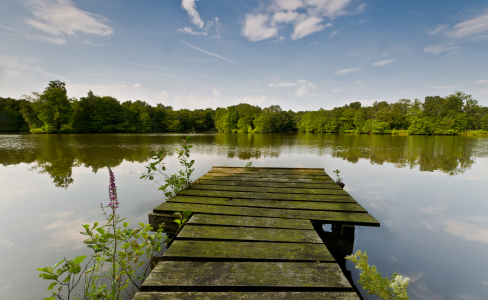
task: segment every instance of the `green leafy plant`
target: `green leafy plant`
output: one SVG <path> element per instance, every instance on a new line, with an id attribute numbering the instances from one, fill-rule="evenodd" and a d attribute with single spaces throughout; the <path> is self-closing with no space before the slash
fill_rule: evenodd
<path id="1" fill-rule="evenodd" d="M 363 254 L 359 249 L 355 254 L 344 257 L 356 264 L 356 268 L 361 270 L 360 277 L 358 283 L 362 285 L 363 289 L 368 290 L 367 294 L 374 294 L 382 299 L 391 300 L 397 299 L 398 300 L 408 300 L 409 298 L 407 290 L 410 278 L 394 273 L 390 280 L 389 277 L 383 278 L 379 272 L 378 274 L 376 267 L 368 265 L 368 257 L 365 250 Z"/>
<path id="2" fill-rule="evenodd" d="M 160 186 L 159 190 L 163 190 L 167 198 L 174 196 L 178 192 L 185 188 L 192 186 L 191 175 L 195 169 L 193 168 L 194 160 L 187 161 L 190 156 L 190 150 L 193 146 L 189 142 L 191 141 L 191 137 L 187 135 L 186 139 L 180 142 L 182 149 L 175 148 L 178 154 L 179 162 L 183 169 L 172 175 L 163 162 L 164 149 L 154 154 L 152 158 L 153 161 L 146 166 L 146 172 L 142 174 L 140 178 L 143 179 L 153 180 L 159 184 Z M 164 183 L 157 182 L 157 177 L 161 176 L 164 178 Z"/>
<path id="3" fill-rule="evenodd" d="M 91 226 L 87 224 L 82 225 L 85 231 L 80 232 L 88 238 L 83 242 L 94 251 L 88 262 L 84 263 L 86 255 L 80 256 L 70 260 L 64 259 L 52 266 L 36 269 L 42 273 L 38 277 L 52 281 L 48 286 L 48 290 L 52 290 L 51 296 L 43 300 L 70 299 L 122 299 L 122 292 L 130 296 L 140 290 L 142 281 L 148 274 L 152 260 L 157 256 L 161 255 L 171 240 L 163 235 L 163 223 L 154 235 L 149 232 L 153 229 L 149 224 L 139 223 L 139 227 L 132 230 L 127 222 L 116 213 L 120 203 L 117 197 L 115 179 L 112 171 L 109 166 L 110 181 L 109 190 L 109 205 L 101 208 L 105 217 L 105 224 L 101 227 L 97 221 Z M 175 213 L 180 230 L 191 215 L 191 211 Z M 73 290 L 78 284 L 84 278 L 83 296 Z M 133 287 L 131 293 L 127 290 L 129 286 Z M 57 285 L 58 289 L 53 290 Z"/>
<path id="4" fill-rule="evenodd" d="M 252 161 L 249 161 L 245 166 L 246 169 L 253 171 L 255 170 L 255 168 L 252 164 Z"/>
<path id="5" fill-rule="evenodd" d="M 336 182 L 342 182 L 343 178 L 340 177 L 340 171 L 339 169 L 335 169 L 337 170 L 333 171 L 336 175 Z"/>

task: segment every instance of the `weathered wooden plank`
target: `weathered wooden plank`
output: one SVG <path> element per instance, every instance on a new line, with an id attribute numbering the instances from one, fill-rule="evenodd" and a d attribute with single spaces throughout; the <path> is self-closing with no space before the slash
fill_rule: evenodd
<path id="1" fill-rule="evenodd" d="M 195 286 L 202 287 L 253 287 L 278 288 L 283 287 L 306 288 L 344 288 L 352 291 L 352 287 L 343 274 L 337 263 L 297 262 L 211 262 L 189 261 L 163 261 L 158 263 L 151 273 L 143 283 L 143 289 L 146 290 L 157 287 L 161 288 L 176 287 L 190 287 Z"/>
<path id="2" fill-rule="evenodd" d="M 332 180 L 332 178 L 327 175 L 286 175 L 272 174 L 250 173 L 235 173 L 237 174 L 229 173 L 207 173 L 203 175 L 205 176 L 218 177 L 219 179 L 224 178 L 266 178 L 274 180 L 283 179 L 300 179 L 321 180 Z"/>
<path id="3" fill-rule="evenodd" d="M 300 194 L 323 195 L 343 195 L 350 196 L 347 192 L 341 189 L 320 189 L 298 188 L 285 188 L 265 187 L 243 186 L 212 185 L 201 185 L 197 184 L 197 185 L 192 186 L 192 189 L 201 190 L 231 191 L 246 192 L 271 193 L 294 194 Z"/>
<path id="4" fill-rule="evenodd" d="M 238 216 L 217 215 L 201 214 L 194 214 L 187 224 L 202 225 L 224 225 L 228 226 L 251 227 L 297 229 L 308 230 L 312 230 L 313 226 L 309 220 L 289 219 L 256 217 Z"/>
<path id="5" fill-rule="evenodd" d="M 352 225 L 375 226 L 379 227 L 380 223 L 373 217 L 366 213 L 339 212 L 321 211 L 292 210 L 282 209 L 257 208 L 211 205 L 198 204 L 178 203 L 168 202 L 160 205 L 153 209 L 155 213 L 171 213 L 177 211 L 183 211 L 190 210 L 194 213 L 203 213 L 221 215 L 226 215 L 247 216 L 260 217 L 283 218 L 319 221 L 326 223 L 339 223 Z"/>
<path id="6" fill-rule="evenodd" d="M 358 300 L 360 299 L 355 292 L 139 292 L 134 296 L 133 300 L 168 300 L 172 299 L 177 300 L 191 300 L 195 299 L 202 300 L 232 300 L 236 299 L 243 300 L 294 300 Z"/>
<path id="7" fill-rule="evenodd" d="M 336 211 L 355 212 L 368 213 L 362 206 L 357 203 L 318 202 L 294 201 L 267 200 L 251 199 L 225 198 L 205 197 L 191 196 L 176 196 L 166 201 L 168 202 L 191 203 L 236 206 L 255 207 L 272 208 L 306 210 L 325 211 Z"/>
<path id="8" fill-rule="evenodd" d="M 266 228 L 233 227 L 215 226 L 207 226 L 189 225 L 184 227 L 177 237 L 177 239 L 193 239 L 216 240 L 252 241 L 271 242 L 309 243 L 323 243 L 315 230 L 278 229 Z"/>
<path id="9" fill-rule="evenodd" d="M 210 259 L 223 260 L 244 260 L 249 261 L 256 260 L 263 261 L 261 260 L 300 261 L 314 261 L 335 262 L 334 258 L 327 249 L 324 244 L 300 243 L 283 243 L 275 242 L 271 243 L 251 242 L 217 241 L 175 240 L 168 249 L 163 256 L 163 261 L 182 260 L 206 260 Z"/>
<path id="10" fill-rule="evenodd" d="M 233 198 L 255 199 L 284 200 L 316 201 L 332 202 L 336 202 L 357 203 L 354 199 L 345 192 L 347 194 L 339 195 L 324 195 L 302 194 L 292 194 L 270 193 L 247 192 L 231 191 L 220 191 L 192 189 L 185 189 L 177 193 L 177 195 L 184 195 L 199 196 L 210 197 Z"/>
<path id="11" fill-rule="evenodd" d="M 318 183 L 317 181 L 313 181 L 317 183 L 286 182 L 278 182 L 260 181 L 238 180 L 208 180 L 201 179 L 194 181 L 195 185 L 213 185 L 236 186 L 246 186 L 263 187 L 286 188 L 302 188 L 325 189 L 342 189 L 337 183 L 329 181 L 325 181 L 322 183 Z"/>
<path id="12" fill-rule="evenodd" d="M 248 168 L 222 168 L 214 167 L 207 173 L 216 173 L 239 174 L 262 174 L 285 175 L 310 175 L 312 176 L 317 175 L 321 176 L 326 175 L 325 170 L 309 169 L 274 169 L 256 168 L 252 169 Z"/>

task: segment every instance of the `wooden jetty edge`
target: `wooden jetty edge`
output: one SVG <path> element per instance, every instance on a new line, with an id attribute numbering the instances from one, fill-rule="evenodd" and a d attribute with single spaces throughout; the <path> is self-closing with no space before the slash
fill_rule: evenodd
<path id="1" fill-rule="evenodd" d="M 370 226 L 380 226 L 379 222 L 328 176 L 322 168 L 257 168 L 213 167 L 210 171 L 195 181 L 192 187 L 181 191 L 176 195 L 154 209 L 148 219 L 155 229 L 164 221 L 167 234 L 175 234 L 178 229 L 173 217 L 174 212 L 191 210 L 193 214 L 188 222 L 178 234 L 160 261 L 142 285 L 142 291 L 134 296 L 133 300 L 197 299 L 360 299 L 338 263 L 344 258 L 343 253 L 352 252 L 355 225 Z M 328 236 L 319 231 L 323 224 L 332 224 L 333 232 L 353 242 L 327 242 Z"/>

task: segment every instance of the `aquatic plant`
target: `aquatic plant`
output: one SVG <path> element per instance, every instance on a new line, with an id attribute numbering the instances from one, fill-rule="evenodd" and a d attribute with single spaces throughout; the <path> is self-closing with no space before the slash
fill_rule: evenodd
<path id="1" fill-rule="evenodd" d="M 390 280 L 389 277 L 383 278 L 379 272 L 378 274 L 376 267 L 368 265 L 368 257 L 365 250 L 363 254 L 359 249 L 355 254 L 344 257 L 356 264 L 356 268 L 361 270 L 360 277 L 358 283 L 362 285 L 363 289 L 368 290 L 367 294 L 372 294 L 386 300 L 408 300 L 409 298 L 407 290 L 410 278 L 394 273 Z"/>
<path id="2" fill-rule="evenodd" d="M 152 158 L 153 162 L 149 163 L 146 167 L 146 172 L 142 174 L 140 178 L 143 179 L 153 180 L 159 184 L 160 186 L 159 190 L 163 190 L 167 198 L 174 196 L 179 191 L 192 185 L 191 175 L 195 169 L 191 167 L 194 165 L 194 160 L 188 161 L 189 156 L 190 158 L 190 150 L 193 146 L 188 143 L 192 140 L 190 136 L 186 136 L 186 140 L 181 140 L 180 145 L 182 146 L 182 150 L 176 148 L 178 155 L 179 162 L 183 169 L 172 175 L 163 162 L 163 155 L 165 151 L 163 149 L 157 153 L 153 154 Z M 165 183 L 161 183 L 157 181 L 157 177 L 163 176 Z"/>
<path id="3" fill-rule="evenodd" d="M 101 227 L 97 221 L 91 226 L 87 224 L 83 224 L 84 231 L 80 233 L 88 237 L 84 242 L 94 252 L 88 261 L 84 264 L 87 255 L 83 255 L 70 260 L 64 259 L 52 266 L 36 269 L 42 273 L 38 276 L 51 282 L 47 289 L 53 294 L 43 300 L 70 299 L 122 299 L 122 292 L 130 296 L 141 289 L 142 280 L 148 275 L 153 258 L 162 254 L 171 241 L 163 235 L 163 224 L 157 229 L 157 233 L 151 235 L 152 226 L 140 222 L 138 227 L 134 229 L 129 228 L 129 223 L 116 212 L 119 206 L 116 190 L 115 177 L 107 162 L 110 176 L 109 189 L 109 202 L 107 206 L 100 205 L 107 222 Z M 179 232 L 191 214 L 191 210 L 182 213 L 176 212 L 174 215 L 179 226 Z M 82 278 L 84 279 L 83 295 L 74 292 L 75 287 L 79 284 Z M 130 285 L 133 291 L 127 290 Z M 53 290 L 57 285 L 58 289 Z"/>

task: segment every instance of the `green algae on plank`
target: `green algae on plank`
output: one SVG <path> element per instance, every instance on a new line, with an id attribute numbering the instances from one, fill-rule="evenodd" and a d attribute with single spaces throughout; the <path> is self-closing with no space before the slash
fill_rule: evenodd
<path id="1" fill-rule="evenodd" d="M 298 188 L 294 187 L 290 188 L 261 187 L 247 186 L 238 186 L 216 185 L 201 185 L 197 184 L 197 185 L 192 186 L 192 189 L 203 190 L 231 191 L 251 192 L 272 193 L 297 194 L 302 194 L 325 195 L 349 195 L 347 192 L 341 189 L 320 189 Z"/>
<path id="2" fill-rule="evenodd" d="M 178 239 L 182 238 L 187 239 L 229 240 L 275 242 L 306 243 L 323 243 L 315 230 L 278 229 L 264 228 L 251 228 L 216 226 L 191 226 L 189 225 L 184 227 L 177 237 Z"/>
<path id="3" fill-rule="evenodd" d="M 163 261 L 180 260 L 204 260 L 209 259 L 232 260 L 236 259 L 245 260 L 272 260 L 295 261 L 321 261 L 334 262 L 334 259 L 324 244 L 300 243 L 258 242 L 213 241 L 181 240 L 175 240 L 164 254 Z"/>
<path id="4" fill-rule="evenodd" d="M 360 299 L 355 292 L 138 292 L 132 300 L 191 300 L 195 299 L 202 300 L 281 300 L 285 299 L 288 300 L 358 300 Z"/>
<path id="5" fill-rule="evenodd" d="M 337 263 L 297 262 L 211 262 L 189 261 L 163 261 L 158 263 L 149 276 L 143 283 L 144 289 L 149 289 L 153 287 L 180 287 L 184 286 L 207 287 L 261 287 L 266 288 L 285 287 L 340 288 L 353 290 Z"/>
<path id="6" fill-rule="evenodd" d="M 225 225 L 229 226 L 252 227 L 277 228 L 301 229 L 312 230 L 313 228 L 311 222 L 307 220 L 292 219 L 270 218 L 258 217 L 236 216 L 219 215 L 201 214 L 194 214 L 187 224 L 204 225 Z"/>
<path id="7" fill-rule="evenodd" d="M 290 182 L 279 182 L 259 181 L 233 180 L 212 180 L 199 179 L 195 181 L 195 185 L 213 185 L 236 186 L 246 186 L 263 187 L 286 188 L 302 188 L 325 189 L 342 189 L 337 183 L 328 181 L 324 181 L 324 183 L 312 183 Z"/>
<path id="8" fill-rule="evenodd" d="M 332 180 L 332 178 L 327 175 L 293 175 L 295 174 L 288 175 L 272 174 L 250 173 L 207 173 L 203 176 L 208 176 L 215 177 L 220 179 L 227 178 L 258 178 L 281 179 L 300 179 L 321 180 Z"/>
<path id="9" fill-rule="evenodd" d="M 259 199 L 289 200 L 310 201 L 338 202 L 342 202 L 357 203 L 354 199 L 346 193 L 345 195 L 323 195 L 301 194 L 292 194 L 270 193 L 247 192 L 229 191 L 197 190 L 199 189 L 184 189 L 177 193 L 177 195 L 201 196 L 208 197 L 236 198 Z"/>
<path id="10" fill-rule="evenodd" d="M 171 213 L 177 211 L 183 211 L 190 210 L 194 213 L 203 213 L 221 215 L 252 216 L 259 217 L 284 218 L 320 221 L 326 223 L 340 223 L 352 225 L 374 226 L 379 227 L 380 223 L 372 216 L 366 213 L 341 212 L 325 211 L 309 211 L 301 210 L 279 209 L 240 207 L 212 205 L 180 203 L 167 202 L 160 205 L 153 209 L 155 213 Z"/>
<path id="11" fill-rule="evenodd" d="M 317 175 L 321 176 L 326 174 L 324 170 L 310 169 L 268 169 L 256 168 L 252 169 L 246 168 L 222 168 L 214 167 L 207 173 L 216 173 L 239 174 L 261 174 L 284 175 L 310 175 L 312 176 Z"/>
<path id="12" fill-rule="evenodd" d="M 167 202 L 193 203 L 202 204 L 223 205 L 236 206 L 258 207 L 269 208 L 291 209 L 304 210 L 327 211 L 340 211 L 357 212 L 368 213 L 360 204 L 354 203 L 320 202 L 292 201 L 268 200 L 249 199 L 229 198 L 200 197 L 192 196 L 175 196 L 175 197 L 168 199 Z"/>

